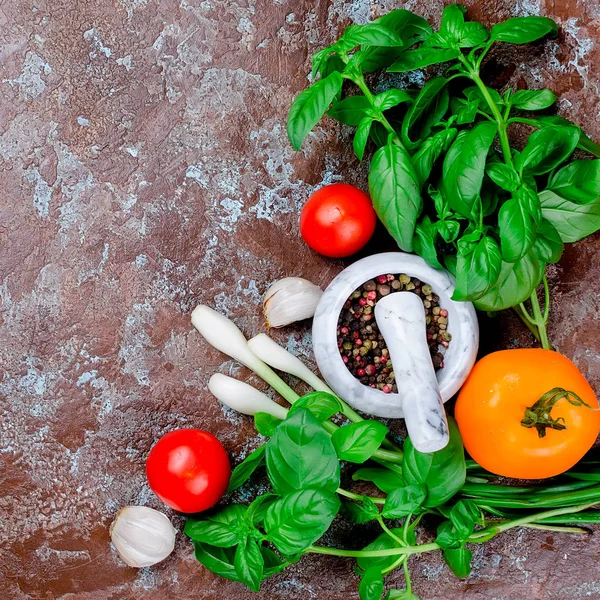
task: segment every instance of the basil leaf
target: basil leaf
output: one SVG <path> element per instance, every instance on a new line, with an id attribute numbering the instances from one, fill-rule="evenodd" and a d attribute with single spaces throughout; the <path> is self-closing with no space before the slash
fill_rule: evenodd
<path id="1" fill-rule="evenodd" d="M 569 157 L 575 151 L 581 134 L 577 128 L 568 126 L 549 126 L 532 133 L 524 149 L 516 158 L 515 165 L 519 172 L 528 171 L 535 175 L 540 175 L 551 171 Z"/>
<path id="2" fill-rule="evenodd" d="M 457 130 L 453 128 L 449 128 L 441 131 L 427 138 L 421 145 L 412 157 L 412 161 L 421 189 L 429 177 L 433 168 L 435 162 L 448 148 L 451 145 L 457 134 Z"/>
<path id="3" fill-rule="evenodd" d="M 440 235 L 445 242 L 449 244 L 453 242 L 457 239 L 460 232 L 460 225 L 458 221 L 452 220 L 443 220 L 437 222 L 437 229 Z"/>
<path id="4" fill-rule="evenodd" d="M 514 192 L 520 184 L 520 181 L 517 172 L 511 167 L 503 163 L 496 162 L 494 163 L 488 163 L 486 169 L 486 173 L 494 183 L 503 189 L 510 192 Z"/>
<path id="5" fill-rule="evenodd" d="M 520 259 L 529 252 L 533 244 L 535 237 L 535 224 L 531 215 L 518 200 L 513 198 L 505 202 L 501 207 L 498 215 L 499 229 L 502 252 L 502 259 L 507 262 L 514 262 Z"/>
<path id="6" fill-rule="evenodd" d="M 376 487 L 385 493 L 389 493 L 405 484 L 404 483 L 401 477 L 395 473 L 387 469 L 371 468 L 361 468 L 354 473 L 352 477 L 353 481 L 369 481 L 375 484 Z"/>
<path id="7" fill-rule="evenodd" d="M 421 453 L 416 450 L 409 438 L 405 441 L 404 448 L 403 477 L 407 484 L 425 485 L 427 489 L 427 496 L 424 506 L 427 508 L 439 506 L 455 495 L 464 484 L 466 477 L 466 468 L 462 441 L 458 427 L 454 419 L 448 418 L 450 437 L 448 445 L 442 450 L 432 453 Z"/>
<path id="8" fill-rule="evenodd" d="M 496 241 L 489 236 L 485 236 L 473 247 L 466 247 L 459 242 L 459 251 L 457 257 L 457 275 L 456 287 L 451 299 L 459 301 L 473 300 L 481 296 L 495 284 L 499 277 L 502 261 L 500 249 Z"/>
<path id="9" fill-rule="evenodd" d="M 288 137 L 294 149 L 300 150 L 302 143 L 306 136 L 323 116 L 342 87 L 343 80 L 341 74 L 336 71 L 318 81 L 302 92 L 294 99 L 288 115 L 287 124 L 287 131 Z"/>
<path id="10" fill-rule="evenodd" d="M 483 311 L 497 311 L 512 307 L 527 299 L 539 284 L 544 272 L 545 264 L 538 259 L 534 252 L 531 252 L 515 263 L 508 263 L 503 261 L 498 279 L 495 285 L 483 296 L 474 300 L 475 307 Z"/>
<path id="11" fill-rule="evenodd" d="M 599 230 L 600 226 L 600 198 L 593 202 L 586 204 L 577 204 L 561 197 L 548 189 L 539 194 L 544 218 L 551 222 L 558 232 L 563 242 L 575 242 Z"/>
<path id="12" fill-rule="evenodd" d="M 320 391 L 316 391 L 305 395 L 298 399 L 292 406 L 289 411 L 288 416 L 292 415 L 302 409 L 308 409 L 319 422 L 325 421 L 334 415 L 342 411 L 342 406 L 338 398 L 331 393 Z"/>
<path id="13" fill-rule="evenodd" d="M 460 548 L 463 540 L 450 521 L 443 521 L 438 527 L 435 541 L 442 549 Z"/>
<path id="14" fill-rule="evenodd" d="M 580 131 L 580 137 L 578 147 L 579 148 L 597 157 L 600 157 L 600 146 L 591 140 L 577 125 L 565 118 L 555 115 L 536 115 L 534 119 L 529 119 L 529 121 L 534 121 L 536 127 L 545 127 L 553 125 L 574 126 Z"/>
<path id="15" fill-rule="evenodd" d="M 234 559 L 236 550 L 234 547 L 228 548 L 221 548 L 205 543 L 194 541 L 194 549 L 196 559 L 209 570 L 218 575 L 227 579 L 235 581 L 241 581 L 236 571 L 234 564 Z"/>
<path id="16" fill-rule="evenodd" d="M 461 578 L 465 578 L 470 574 L 471 570 L 472 551 L 470 549 L 463 547 L 453 549 L 445 549 L 442 554 L 445 561 L 452 571 L 455 576 Z"/>
<path id="17" fill-rule="evenodd" d="M 465 136 L 457 138 L 445 158 L 443 170 L 443 182 L 444 194 L 451 208 L 461 215 L 470 218 L 475 217 L 475 207 L 481 191 L 488 153 L 497 131 L 496 124 L 489 122 L 481 122 L 476 125 Z"/>
<path id="18" fill-rule="evenodd" d="M 422 47 L 414 50 L 408 50 L 402 53 L 398 59 L 386 70 L 389 72 L 405 72 L 420 69 L 432 65 L 447 62 L 458 58 L 460 51 L 457 49 L 435 49 Z"/>
<path id="19" fill-rule="evenodd" d="M 271 576 L 284 570 L 288 563 L 281 560 L 279 556 L 269 548 L 261 545 L 260 550 L 264 560 L 264 566 L 262 578 L 263 580 Z"/>
<path id="20" fill-rule="evenodd" d="M 267 533 L 267 539 L 284 555 L 290 555 L 301 553 L 324 534 L 340 509 L 340 501 L 336 494 L 332 492 L 310 489 L 305 489 L 289 493 L 268 508 L 264 521 L 264 526 Z"/>
<path id="21" fill-rule="evenodd" d="M 537 256 L 546 263 L 554 263 L 559 261 L 564 250 L 564 246 L 559 233 L 551 222 L 546 219 L 542 219 L 538 226 L 537 231 L 536 239 L 534 243 L 534 249 Z"/>
<path id="22" fill-rule="evenodd" d="M 422 209 L 422 199 L 420 194 L 417 176 L 407 151 L 401 146 L 393 142 L 390 137 L 387 144 L 376 151 L 372 159 L 369 174 L 369 191 L 376 213 L 388 231 L 402 249 L 408 252 L 412 251 L 412 244 L 416 221 Z"/>
<path id="23" fill-rule="evenodd" d="M 468 538 L 474 531 L 475 525 L 480 523 L 482 518 L 480 509 L 472 500 L 464 499 L 453 506 L 450 512 L 450 520 L 458 534 L 463 539 Z"/>
<path id="24" fill-rule="evenodd" d="M 372 456 L 379 447 L 388 432 L 388 428 L 383 424 L 378 421 L 370 420 L 366 420 L 361 422 L 348 425 L 341 427 L 333 432 L 331 439 L 339 458 L 346 461 L 356 463 L 362 463 Z"/>
<path id="25" fill-rule="evenodd" d="M 362 161 L 367 143 L 369 138 L 370 131 L 373 120 L 371 117 L 365 117 L 360 122 L 356 131 L 353 142 L 353 149 L 359 161 Z"/>
<path id="26" fill-rule="evenodd" d="M 385 23 L 375 21 L 364 25 L 351 25 L 346 28 L 342 37 L 338 43 L 342 49 L 349 50 L 359 45 L 376 46 L 385 46 L 400 47 L 404 45 L 402 40 L 399 35 L 386 26 Z"/>
<path id="27" fill-rule="evenodd" d="M 226 493 L 229 493 L 237 489 L 247 481 L 254 471 L 264 463 L 264 459 L 265 445 L 259 447 L 249 455 L 239 464 L 233 470 Z"/>
<path id="28" fill-rule="evenodd" d="M 207 514 L 201 519 L 187 519 L 184 529 L 184 533 L 193 540 L 201 542 L 210 542 L 210 546 L 221 547 L 230 547 L 236 545 L 240 538 L 244 516 L 248 507 L 238 504 L 232 504 L 211 514 Z"/>
<path id="29" fill-rule="evenodd" d="M 410 149 L 414 148 L 430 134 L 432 127 L 442 119 L 448 110 L 449 102 L 449 94 L 446 85 L 448 80 L 443 77 L 436 77 L 427 82 L 411 106 L 403 122 L 401 134 L 402 140 L 405 146 Z"/>
<path id="30" fill-rule="evenodd" d="M 415 235 L 413 242 L 413 248 L 414 252 L 423 258 L 428 264 L 434 268 L 439 269 L 443 268 L 438 259 L 437 252 L 435 244 L 437 235 L 437 226 L 440 223 L 433 224 L 428 216 L 424 216 L 420 223 L 416 224 Z"/>
<path id="31" fill-rule="evenodd" d="M 248 523 L 255 525 L 262 523 L 265 517 L 267 511 L 270 506 L 280 498 L 276 494 L 268 493 L 257 497 L 248 507 L 245 518 Z"/>
<path id="32" fill-rule="evenodd" d="M 402 103 L 407 102 L 412 102 L 413 97 L 404 90 L 394 89 L 389 89 L 374 97 L 374 102 L 375 108 L 385 111 Z"/>
<path id="33" fill-rule="evenodd" d="M 596 159 L 594 160 L 576 160 L 562 168 L 551 176 L 548 185 L 548 189 L 560 196 L 572 202 L 583 204 L 592 203 L 600 197 L 600 160 Z"/>
<path id="34" fill-rule="evenodd" d="M 300 409 L 285 420 L 279 425 L 266 445 L 266 454 L 267 472 L 273 488 L 278 494 L 285 494 L 292 491 L 310 488 L 318 488 L 323 491 L 335 492 L 340 482 L 340 471 L 337 456 L 329 435 L 308 409 Z"/>
<path id="35" fill-rule="evenodd" d="M 541 212 L 541 204 L 537 192 L 527 184 L 523 184 L 514 192 L 513 196 L 527 211 L 533 218 L 536 224 L 539 223 L 542 217 Z"/>
<path id="36" fill-rule="evenodd" d="M 469 48 L 477 46 L 487 41 L 489 37 L 489 32 L 485 26 L 477 22 L 465 22 L 463 26 L 457 44 L 462 48 Z"/>
<path id="37" fill-rule="evenodd" d="M 460 125 L 465 124 L 473 123 L 477 116 L 477 111 L 479 104 L 477 101 L 468 101 L 458 98 L 453 98 L 451 101 L 451 113 L 457 116 L 456 123 Z"/>
<path id="38" fill-rule="evenodd" d="M 395 9 L 382 16 L 375 21 L 384 25 L 390 30 L 394 31 L 404 42 L 406 47 L 411 46 L 418 42 L 427 39 L 432 33 L 432 29 L 426 19 L 406 9 Z"/>
<path id="39" fill-rule="evenodd" d="M 327 114 L 327 115 L 344 124 L 357 127 L 362 119 L 370 114 L 371 106 L 369 100 L 364 96 L 358 95 L 356 96 L 350 96 L 332 105 Z"/>
<path id="40" fill-rule="evenodd" d="M 345 517 L 345 518 L 353 523 L 360 524 L 371 521 L 379 516 L 379 511 L 377 507 L 371 499 L 365 496 L 361 499 L 361 503 L 350 501 L 346 501 L 342 503 L 342 513 Z"/>
<path id="41" fill-rule="evenodd" d="M 335 50 L 334 46 L 330 46 L 319 51 L 313 54 L 312 61 L 312 70 L 311 74 L 312 80 L 315 80 L 319 74 L 321 74 L 324 66 L 332 52 Z"/>
<path id="42" fill-rule="evenodd" d="M 362 570 L 367 571 L 371 568 L 376 568 L 382 571 L 385 570 L 395 563 L 399 555 L 393 555 L 391 556 L 369 557 L 361 557 L 357 558 L 358 565 Z M 383 550 L 401 547 L 393 538 L 386 533 L 383 533 L 362 550 L 368 551 Z M 402 528 L 391 528 L 392 533 L 396 536 L 401 539 L 404 534 Z"/>
<path id="43" fill-rule="evenodd" d="M 514 93 L 510 99 L 510 103 L 516 108 L 529 111 L 542 110 L 550 107 L 556 102 L 557 97 L 550 89 L 544 89 L 540 90 L 520 90 Z"/>
<path id="44" fill-rule="evenodd" d="M 387 497 L 382 513 L 384 517 L 390 519 L 401 518 L 418 512 L 426 498 L 427 494 L 427 488 L 421 484 L 413 484 L 392 491 Z"/>
<path id="45" fill-rule="evenodd" d="M 234 562 L 235 569 L 239 579 L 243 583 L 250 589 L 255 592 L 259 591 L 263 573 L 264 563 L 264 559 L 257 542 L 253 538 L 248 538 L 243 542 L 238 545 L 235 553 Z"/>
<path id="46" fill-rule="evenodd" d="M 453 4 L 445 7 L 443 11 L 439 34 L 437 42 L 442 47 L 461 47 L 466 48 L 476 46 L 485 42 L 488 38 L 489 34 L 487 30 L 482 24 L 475 22 L 469 22 L 465 23 L 464 18 L 465 10 L 461 5 Z M 431 43 L 431 39 L 427 43 Z"/>
<path id="47" fill-rule="evenodd" d="M 359 585 L 359 594 L 360 600 L 380 600 L 384 590 L 383 577 L 380 569 L 373 567 L 364 574 Z"/>
<path id="48" fill-rule="evenodd" d="M 490 39 L 494 41 L 507 42 L 515 44 L 524 44 L 532 42 L 550 34 L 555 38 L 558 33 L 558 29 L 557 25 L 552 19 L 544 17 L 528 16 L 526 17 L 518 17 L 509 19 L 492 27 Z"/>
<path id="49" fill-rule="evenodd" d="M 260 434 L 266 437 L 271 437 L 274 433 L 277 427 L 282 421 L 282 420 L 275 417 L 269 413 L 257 412 L 254 416 L 255 427 Z"/>
<path id="50" fill-rule="evenodd" d="M 374 22 L 382 24 L 390 30 L 396 33 L 404 43 L 403 47 L 362 46 L 363 55 L 361 61 L 362 70 L 369 73 L 381 70 L 387 67 L 395 61 L 405 48 L 425 39 L 431 34 L 432 30 L 426 20 L 410 11 L 402 9 L 396 9 L 379 18 Z"/>

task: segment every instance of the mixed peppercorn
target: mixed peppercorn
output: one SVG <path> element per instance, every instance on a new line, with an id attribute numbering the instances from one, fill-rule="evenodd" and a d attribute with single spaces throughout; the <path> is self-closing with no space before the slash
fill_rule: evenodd
<path id="1" fill-rule="evenodd" d="M 434 293 L 431 286 L 405 274 L 385 274 L 366 282 L 356 289 L 344 304 L 338 320 L 337 335 L 338 347 L 344 362 L 351 373 L 363 384 L 390 393 L 398 390 L 385 340 L 380 332 L 374 317 L 374 307 L 379 299 L 397 291 L 410 291 L 422 298 L 425 312 L 427 338 L 433 364 L 435 369 L 444 368 L 443 355 L 439 347 L 448 348 L 451 337 L 447 330 L 448 322 L 448 311 L 439 306 L 439 296 Z"/>

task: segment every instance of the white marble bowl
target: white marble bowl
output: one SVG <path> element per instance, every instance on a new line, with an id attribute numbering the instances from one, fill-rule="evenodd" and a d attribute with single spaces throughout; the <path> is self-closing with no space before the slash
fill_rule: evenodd
<path id="1" fill-rule="evenodd" d="M 404 418 L 402 404 L 398 394 L 388 393 L 363 385 L 349 372 L 340 355 L 337 344 L 337 322 L 344 303 L 354 290 L 365 282 L 382 274 L 392 273 L 396 274 L 403 273 L 429 284 L 440 298 L 440 306 L 448 310 L 448 331 L 453 336 L 444 356 L 444 367 L 436 373 L 441 395 L 444 402 L 450 399 L 462 386 L 474 364 L 478 350 L 479 336 L 478 322 L 473 305 L 468 302 L 458 302 L 451 300 L 455 282 L 447 271 L 433 269 L 419 256 L 398 252 L 375 254 L 356 262 L 337 275 L 324 292 L 317 307 L 313 322 L 313 347 L 318 367 L 330 387 L 344 400 L 356 409 L 372 415 L 387 418 Z"/>

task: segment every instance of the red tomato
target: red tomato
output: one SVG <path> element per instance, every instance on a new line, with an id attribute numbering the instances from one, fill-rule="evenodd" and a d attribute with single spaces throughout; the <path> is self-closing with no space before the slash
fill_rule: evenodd
<path id="1" fill-rule="evenodd" d="M 146 474 L 151 489 L 165 504 L 174 509 L 186 513 L 193 513 L 205 510 L 213 506 L 224 494 L 229 482 L 231 470 L 227 453 L 217 438 L 208 432 L 196 429 L 180 429 L 164 435 L 152 448 L 146 462 Z"/>
<path id="2" fill-rule="evenodd" d="M 326 256 L 336 258 L 349 256 L 355 253 L 365 246 L 373 234 L 376 223 L 376 215 L 369 197 L 359 189 L 349 184 L 338 183 L 323 187 L 313 194 L 304 206 L 300 218 L 300 228 L 301 234 L 306 243 L 315 251 Z"/>

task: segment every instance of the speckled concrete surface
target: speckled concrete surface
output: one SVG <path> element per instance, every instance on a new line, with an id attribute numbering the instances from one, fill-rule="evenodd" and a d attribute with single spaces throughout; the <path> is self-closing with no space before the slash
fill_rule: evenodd
<path id="1" fill-rule="evenodd" d="M 395 2 L 276 0 L 0 0 L 0 410 L 0 590 L 4 599 L 84 600 L 236 598 L 357 599 L 357 580 L 348 561 L 311 556 L 268 582 L 259 596 L 212 575 L 194 561 L 189 543 L 180 535 L 175 553 L 161 565 L 139 571 L 125 567 L 108 545 L 108 526 L 120 506 L 134 502 L 162 508 L 146 485 L 143 466 L 146 454 L 159 435 L 181 426 L 199 426 L 217 433 L 236 461 L 259 443 L 250 421 L 220 407 L 205 389 L 213 371 L 248 374 L 209 348 L 191 328 L 189 314 L 195 303 L 206 302 L 231 315 L 249 336 L 264 328 L 259 307 L 261 294 L 272 279 L 299 274 L 325 285 L 343 264 L 319 258 L 306 249 L 297 234 L 298 209 L 317 186 L 341 179 L 365 186 L 365 174 L 349 152 L 348 134 L 331 123 L 317 128 L 302 153 L 294 153 L 283 134 L 286 114 L 293 95 L 305 85 L 309 53 L 331 41 L 350 21 L 363 22 L 390 8 L 405 6 L 436 20 L 443 0 Z M 600 597 L 599 533 L 584 540 L 519 530 L 475 550 L 474 572 L 465 582 L 453 579 L 438 556 L 419 557 L 413 561 L 416 590 L 424 600 L 570 600 Z M 489 23 L 516 14 L 546 14 L 561 22 L 561 38 L 516 52 L 505 48 L 493 53 L 487 71 L 501 84 L 548 86 L 561 93 L 560 110 L 600 140 L 600 101 L 598 93 L 600 10 L 597 0 L 468 0 L 475 16 Z M 600 343 L 598 332 L 600 258 L 597 236 L 570 248 L 552 274 L 554 309 L 550 334 L 560 349 L 573 358 L 600 392 Z M 531 343 L 521 328 L 507 314 L 486 325 L 488 348 Z M 310 361 L 310 336 L 305 326 L 277 334 L 288 347 Z M 356 542 L 342 527 L 334 533 L 338 544 Z"/>

